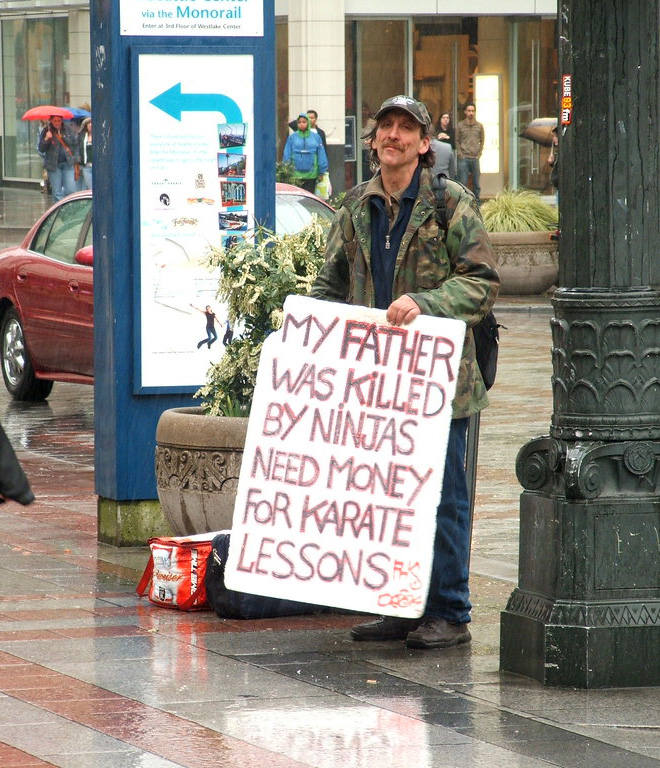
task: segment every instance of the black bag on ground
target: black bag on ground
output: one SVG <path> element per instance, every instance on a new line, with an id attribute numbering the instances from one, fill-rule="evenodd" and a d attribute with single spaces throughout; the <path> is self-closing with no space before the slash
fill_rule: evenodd
<path id="1" fill-rule="evenodd" d="M 230 542 L 230 531 L 220 532 L 213 540 L 211 552 L 207 561 L 205 584 L 207 599 L 210 606 L 220 618 L 247 619 L 260 619 L 330 611 L 327 607 L 270 597 L 255 595 L 231 590 L 226 587 L 224 577 Z"/>
<path id="2" fill-rule="evenodd" d="M 503 327 L 497 321 L 491 309 L 479 323 L 472 327 L 475 344 L 476 358 L 479 369 L 487 391 L 493 386 L 496 377 L 498 357 L 499 339 L 499 327 Z M 434 177 L 433 186 L 436 197 L 436 209 L 435 218 L 446 239 L 448 226 L 445 196 L 446 184 L 447 177 L 443 174 L 439 174 Z"/>

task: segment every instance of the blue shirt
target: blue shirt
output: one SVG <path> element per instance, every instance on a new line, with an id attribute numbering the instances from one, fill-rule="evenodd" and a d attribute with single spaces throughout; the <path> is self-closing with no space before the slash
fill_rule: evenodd
<path id="1" fill-rule="evenodd" d="M 371 211 L 371 270 L 374 287 L 375 307 L 381 309 L 387 309 L 392 302 L 392 290 L 397 254 L 411 214 L 419 189 L 419 180 L 421 167 L 418 165 L 410 184 L 402 196 L 396 220 L 390 231 L 388 217 L 383 198 L 377 195 L 370 197 Z"/>

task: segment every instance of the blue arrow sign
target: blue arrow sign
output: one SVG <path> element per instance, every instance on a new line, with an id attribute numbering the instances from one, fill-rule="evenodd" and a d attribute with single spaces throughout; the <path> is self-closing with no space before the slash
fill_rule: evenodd
<path id="1" fill-rule="evenodd" d="M 180 121 L 182 112 L 218 112 L 223 113 L 226 123 L 239 123 L 243 121 L 240 107 L 230 98 L 221 94 L 184 94 L 181 90 L 181 82 L 151 100 L 150 103 L 170 116 Z"/>

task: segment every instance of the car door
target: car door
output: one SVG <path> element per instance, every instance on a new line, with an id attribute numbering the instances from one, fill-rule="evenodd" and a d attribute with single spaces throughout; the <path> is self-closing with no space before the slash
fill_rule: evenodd
<path id="1" fill-rule="evenodd" d="M 18 268 L 16 275 L 16 293 L 31 359 L 40 371 L 93 375 L 93 268 L 75 263 L 75 253 L 85 244 L 91 241 L 91 196 L 67 201 L 53 210 L 35 234 L 29 249 L 30 254 Z"/>

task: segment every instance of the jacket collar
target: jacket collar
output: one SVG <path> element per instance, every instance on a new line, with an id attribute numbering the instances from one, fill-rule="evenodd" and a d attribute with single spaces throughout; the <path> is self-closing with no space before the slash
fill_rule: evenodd
<path id="1" fill-rule="evenodd" d="M 383 187 L 380 169 L 367 183 L 359 198 L 360 202 L 371 196 L 378 196 L 383 198 L 384 200 L 389 201 L 389 197 Z M 401 201 L 406 197 L 416 198 L 421 188 L 421 182 L 423 169 L 418 166 L 408 187 L 399 196 Z M 414 194 L 412 190 L 417 190 Z"/>

